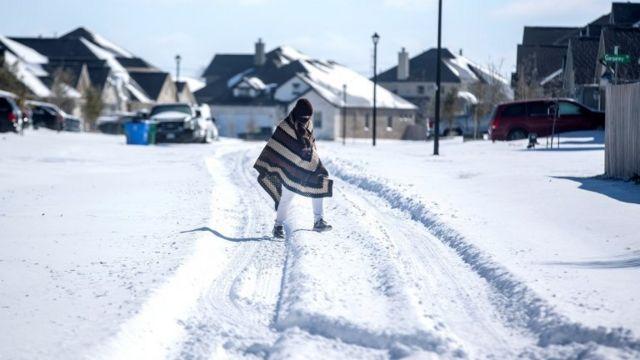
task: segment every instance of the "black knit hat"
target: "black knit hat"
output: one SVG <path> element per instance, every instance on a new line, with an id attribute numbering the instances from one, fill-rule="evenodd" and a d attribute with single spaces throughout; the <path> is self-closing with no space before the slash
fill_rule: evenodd
<path id="1" fill-rule="evenodd" d="M 313 113 L 313 108 L 310 102 L 305 98 L 300 98 L 297 102 L 294 108 L 291 113 L 294 119 L 298 121 L 303 121 L 305 122 L 309 120 Z"/>

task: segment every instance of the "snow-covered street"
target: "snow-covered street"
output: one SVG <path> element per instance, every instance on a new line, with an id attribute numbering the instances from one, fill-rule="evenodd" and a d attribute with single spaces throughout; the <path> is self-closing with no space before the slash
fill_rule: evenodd
<path id="1" fill-rule="evenodd" d="M 523 142 L 499 143 L 444 140 L 441 157 L 431 157 L 432 143 L 383 141 L 374 149 L 365 141 L 319 142 L 319 152 L 334 180 L 334 196 L 325 202 L 325 214 L 335 229 L 328 233 L 313 233 L 311 201 L 299 197 L 283 242 L 270 236 L 274 215 L 273 202 L 257 183 L 252 166 L 264 143 L 224 139 L 209 145 L 125 146 L 123 137 L 36 131 L 21 136 L 0 136 L 0 325 L 0 359 L 57 358 L 135 359 L 150 358 L 217 359 L 221 358 L 320 359 L 368 358 L 534 358 L 640 358 L 640 221 L 640 186 L 595 177 L 603 172 L 602 132 L 574 133 L 562 138 L 561 149 L 525 151 Z"/>

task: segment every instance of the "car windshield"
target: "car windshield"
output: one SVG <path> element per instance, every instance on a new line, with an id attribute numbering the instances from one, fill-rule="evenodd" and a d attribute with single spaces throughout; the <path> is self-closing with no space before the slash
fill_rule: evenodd
<path id="1" fill-rule="evenodd" d="M 152 112 L 151 110 L 150 116 L 153 116 L 161 113 L 168 112 L 180 112 L 189 115 L 191 115 L 191 109 L 189 105 L 177 104 L 173 104 L 171 105 L 161 105 L 153 107 Z"/>

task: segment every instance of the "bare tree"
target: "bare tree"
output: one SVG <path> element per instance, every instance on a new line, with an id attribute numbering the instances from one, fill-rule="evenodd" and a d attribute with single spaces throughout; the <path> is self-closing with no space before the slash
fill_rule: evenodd
<path id="1" fill-rule="evenodd" d="M 524 100 L 528 99 L 539 98 L 544 95 L 544 90 L 540 83 L 538 78 L 539 76 L 537 69 L 535 56 L 529 56 L 523 60 L 523 62 L 518 66 L 515 92 L 515 98 Z"/>
<path id="2" fill-rule="evenodd" d="M 59 107 L 64 111 L 68 113 L 72 113 L 76 105 L 76 100 L 69 96 L 69 89 L 74 87 L 71 85 L 73 82 L 73 75 L 64 69 L 59 68 L 54 72 L 49 101 Z"/>
<path id="3" fill-rule="evenodd" d="M 102 111 L 104 105 L 102 100 L 101 93 L 94 87 L 92 86 L 87 88 L 84 92 L 83 97 L 84 101 L 82 105 L 82 110 L 83 116 L 89 127 L 91 131 L 96 131 L 96 121 Z"/>
<path id="4" fill-rule="evenodd" d="M 442 113 L 443 117 L 447 120 L 448 124 L 448 130 L 450 135 L 454 127 L 454 118 L 456 114 L 457 107 L 458 89 L 455 87 L 453 87 L 445 94 L 442 106 Z"/>
<path id="5" fill-rule="evenodd" d="M 474 138 L 478 139 L 479 125 L 480 119 L 481 119 L 487 116 L 493 111 L 494 107 L 500 103 L 508 100 L 510 95 L 506 92 L 508 91 L 507 86 L 500 78 L 502 63 L 499 66 L 493 63 L 489 63 L 487 67 L 488 75 L 477 82 L 470 86 L 470 90 L 476 97 L 478 101 L 473 108 L 474 126 Z"/>

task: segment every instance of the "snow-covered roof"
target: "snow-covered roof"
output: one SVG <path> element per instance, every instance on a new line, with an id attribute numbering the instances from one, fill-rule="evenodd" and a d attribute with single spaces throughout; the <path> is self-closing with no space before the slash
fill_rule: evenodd
<path id="1" fill-rule="evenodd" d="M 281 46 L 274 51 L 278 56 L 278 58 L 281 64 L 288 64 L 288 63 L 300 60 L 312 60 L 308 55 L 304 54 L 292 47 L 284 45 L 285 46 Z"/>
<path id="2" fill-rule="evenodd" d="M 457 93 L 457 97 L 465 100 L 469 103 L 472 104 L 476 104 L 479 102 L 478 101 L 477 97 L 473 94 L 467 91 L 458 91 Z"/>
<path id="3" fill-rule="evenodd" d="M 107 64 L 114 74 L 119 75 L 128 80 L 128 73 L 124 67 L 117 61 L 116 57 L 113 53 L 102 48 L 96 45 L 90 41 L 84 38 L 81 38 L 82 43 L 97 57 L 102 60 L 105 60 Z"/>
<path id="4" fill-rule="evenodd" d="M 245 77 L 241 83 L 245 83 L 255 90 L 263 90 L 267 87 L 262 80 L 256 77 Z"/>
<path id="5" fill-rule="evenodd" d="M 83 27 L 79 27 L 62 36 L 61 38 L 83 38 L 91 42 L 114 55 L 120 57 L 130 58 L 134 55 L 100 35 Z"/>
<path id="6" fill-rule="evenodd" d="M 337 106 L 343 107 L 343 106 L 356 108 L 373 107 L 373 82 L 360 74 L 346 67 L 334 62 L 327 62 L 312 60 L 303 60 L 302 63 L 307 71 L 299 75 L 307 84 L 321 96 L 329 102 Z M 386 89 L 378 85 L 376 89 L 377 95 L 376 99 L 377 107 L 382 108 L 411 109 L 416 109 L 415 105 L 394 94 Z M 347 94 L 346 105 L 343 100 L 343 85 L 347 85 L 346 90 Z"/>
<path id="7" fill-rule="evenodd" d="M 550 74 L 542 80 L 541 79 L 540 85 L 544 85 L 551 81 L 558 76 L 562 74 L 563 70 L 562 68 L 559 69 Z"/>
<path id="8" fill-rule="evenodd" d="M 27 63 L 36 64 L 44 64 L 48 63 L 48 58 L 33 49 L 13 40 L 1 35 L 0 36 L 0 42 L 6 47 L 17 57 L 21 60 Z"/>
<path id="9" fill-rule="evenodd" d="M 13 98 L 17 98 L 17 96 L 13 93 L 7 91 L 1 90 L 0 91 L 0 96 Z"/>
<path id="10" fill-rule="evenodd" d="M 202 88 L 206 85 L 205 81 L 199 78 L 188 77 L 184 76 L 181 75 L 179 81 L 182 81 L 187 83 L 191 92 L 194 92 L 201 89 Z M 178 81 L 173 75 L 172 78 L 174 81 Z"/>
<path id="11" fill-rule="evenodd" d="M 232 89 L 243 81 L 256 90 L 270 89 L 253 99 L 253 103 L 263 105 L 268 103 L 275 105 L 292 101 L 306 91 L 314 91 L 330 103 L 339 107 L 346 106 L 343 102 L 343 85 L 347 83 L 347 107 L 360 108 L 373 107 L 373 82 L 366 77 L 335 62 L 317 60 L 289 46 L 281 46 L 271 51 L 266 54 L 266 63 L 260 66 L 249 65 L 246 69 L 234 69 L 234 73 L 224 73 L 227 67 L 222 65 L 218 66 L 212 62 L 208 69 L 209 73 L 215 73 L 222 77 L 222 81 L 211 83 L 196 94 L 200 101 L 215 104 L 233 104 L 236 100 Z M 394 94 L 379 85 L 377 91 L 377 106 L 381 108 L 388 108 L 412 110 L 416 109 L 415 105 Z M 306 86 L 296 88 L 292 86 L 292 79 L 297 79 Z M 242 104 L 247 105 L 246 99 L 242 99 Z"/>
<path id="12" fill-rule="evenodd" d="M 50 89 L 43 83 L 30 66 L 11 52 L 7 52 L 5 55 L 5 62 L 15 70 L 15 75 L 31 92 L 40 97 L 48 97 L 51 93 Z"/>

